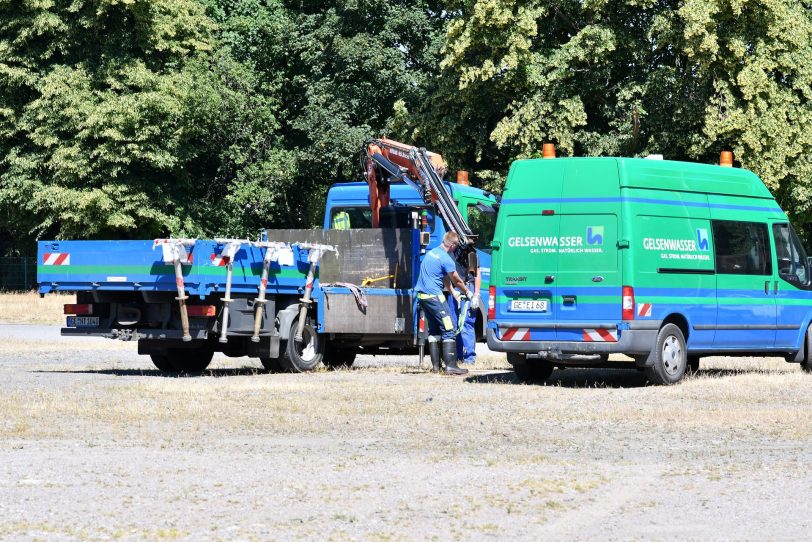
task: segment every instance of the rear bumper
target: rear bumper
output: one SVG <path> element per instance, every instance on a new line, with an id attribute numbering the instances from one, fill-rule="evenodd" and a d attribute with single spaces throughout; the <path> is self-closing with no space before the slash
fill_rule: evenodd
<path id="1" fill-rule="evenodd" d="M 592 328 L 601 327 L 605 329 L 614 329 L 618 331 L 618 340 L 614 342 L 559 341 L 501 341 L 497 336 L 495 327 L 488 327 L 486 335 L 488 346 L 492 351 L 532 354 L 587 354 L 620 353 L 636 355 L 641 354 L 648 354 L 654 346 L 661 323 L 661 321 L 624 322 L 624 328 L 619 329 L 617 324 L 574 323 L 558 324 L 545 324 L 545 328 L 554 328 L 571 329 L 580 327 L 585 328 Z M 506 328 L 517 324 L 502 323 Z M 528 326 L 527 322 L 520 325 Z"/>

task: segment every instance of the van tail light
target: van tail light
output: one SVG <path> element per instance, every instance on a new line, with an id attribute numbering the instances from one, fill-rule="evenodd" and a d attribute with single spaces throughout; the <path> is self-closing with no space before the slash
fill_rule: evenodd
<path id="1" fill-rule="evenodd" d="M 187 305 L 187 312 L 189 316 L 194 317 L 210 317 L 216 315 L 216 307 L 212 305 Z"/>
<path id="2" fill-rule="evenodd" d="M 487 316 L 488 320 L 492 320 L 496 318 L 495 310 L 496 304 L 496 290 L 495 286 L 489 286 L 488 311 Z"/>
<path id="3" fill-rule="evenodd" d="M 63 308 L 64 314 L 69 315 L 88 315 L 93 313 L 93 304 L 64 304 Z"/>
<path id="4" fill-rule="evenodd" d="M 629 286 L 622 286 L 622 320 L 634 320 L 635 316 L 635 304 L 633 287 Z"/>

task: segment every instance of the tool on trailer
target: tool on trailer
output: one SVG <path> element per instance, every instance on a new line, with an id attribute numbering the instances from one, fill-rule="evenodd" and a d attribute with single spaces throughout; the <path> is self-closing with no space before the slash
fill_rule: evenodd
<path id="1" fill-rule="evenodd" d="M 222 317 L 221 331 L 219 341 L 221 343 L 227 343 L 228 339 L 228 332 L 229 312 L 230 304 L 233 300 L 231 298 L 231 288 L 233 273 L 233 261 L 237 253 L 243 244 L 249 243 L 249 240 L 239 239 L 229 239 L 215 238 L 215 242 L 224 245 L 223 249 L 220 254 L 220 258 L 225 260 L 227 271 L 225 297 L 222 300 L 224 305 Z"/>
<path id="2" fill-rule="evenodd" d="M 189 329 L 189 322 L 186 301 L 188 297 L 185 292 L 182 267 L 185 264 L 191 264 L 191 260 L 187 252 L 186 248 L 190 246 L 192 250 L 197 239 L 178 239 L 171 238 L 167 239 L 154 239 L 153 250 L 158 246 L 161 246 L 163 259 L 164 263 L 172 263 L 174 267 L 177 292 L 178 296 L 176 298 L 179 304 L 179 309 L 183 336 L 182 339 L 186 343 L 192 340 Z"/>
<path id="3" fill-rule="evenodd" d="M 322 256 L 326 252 L 335 252 L 338 256 L 338 249 L 331 245 L 326 245 L 314 243 L 294 243 L 301 249 L 309 251 L 308 258 L 310 265 L 307 276 L 305 288 L 303 296 L 300 300 L 300 307 L 298 323 L 294 341 L 299 342 L 303 341 L 303 332 L 308 309 L 312 303 L 311 296 L 315 275 L 316 268 Z"/>
<path id="4" fill-rule="evenodd" d="M 393 280 L 393 288 L 396 288 L 397 279 L 399 268 L 399 261 L 397 265 L 396 263 L 395 273 L 389 275 L 378 277 L 367 277 L 363 279 L 361 283 L 361 287 L 368 287 L 375 283 L 392 278 Z"/>
<path id="5" fill-rule="evenodd" d="M 282 242 L 259 241 L 250 243 L 252 246 L 266 250 L 263 260 L 263 268 L 259 288 L 259 292 L 258 297 L 254 300 L 256 305 L 253 334 L 251 338 L 251 342 L 259 342 L 259 334 L 262 316 L 266 302 L 266 291 L 270 265 L 272 261 L 276 261 L 283 265 L 293 265 L 293 254 L 290 244 Z"/>

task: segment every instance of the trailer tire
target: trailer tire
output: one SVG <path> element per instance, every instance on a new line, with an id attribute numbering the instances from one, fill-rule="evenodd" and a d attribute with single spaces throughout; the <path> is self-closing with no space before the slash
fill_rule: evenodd
<path id="1" fill-rule="evenodd" d="M 671 385 L 680 381 L 686 372 L 688 361 L 686 345 L 683 332 L 676 324 L 668 323 L 661 328 L 656 339 L 655 346 L 650 355 L 653 362 L 652 367 L 646 367 L 646 374 L 650 382 L 659 385 Z"/>
<path id="2" fill-rule="evenodd" d="M 176 372 L 191 374 L 202 373 L 208 366 L 213 358 L 214 350 L 204 349 L 173 349 L 169 350 L 168 358 Z"/>
<path id="3" fill-rule="evenodd" d="M 151 361 L 159 371 L 167 373 L 171 373 L 176 372 L 176 370 L 170 361 L 168 355 L 154 354 L 150 354 Z"/>
<path id="4" fill-rule="evenodd" d="M 515 373 L 521 381 L 531 383 L 542 383 L 549 379 L 554 369 L 554 365 L 546 360 L 538 359 L 528 360 L 525 355 L 516 353 L 508 353 L 507 356 L 508 361 L 513 367 Z"/>
<path id="5" fill-rule="evenodd" d="M 283 372 L 284 370 L 279 358 L 265 357 L 259 358 L 265 370 L 271 373 L 276 373 Z"/>
<path id="6" fill-rule="evenodd" d="M 291 322 L 289 337 L 286 343 L 282 357 L 280 359 L 281 366 L 286 371 L 295 373 L 308 372 L 316 369 L 323 359 L 323 355 L 324 339 L 319 336 L 309 319 L 306 322 L 303 331 L 303 339 L 299 344 L 295 340 L 296 330 L 298 323 L 298 317 Z"/>

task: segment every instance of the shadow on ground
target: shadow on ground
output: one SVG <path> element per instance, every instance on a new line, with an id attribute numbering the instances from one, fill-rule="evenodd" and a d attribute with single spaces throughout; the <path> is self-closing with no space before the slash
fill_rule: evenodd
<path id="1" fill-rule="evenodd" d="M 222 377 L 226 377 L 247 376 L 269 374 L 268 372 L 260 369 L 250 367 L 240 368 L 208 369 L 200 373 L 189 373 L 163 372 L 156 369 L 88 369 L 67 370 L 63 369 L 57 370 L 38 370 L 32 372 L 39 373 L 85 374 L 92 374 L 118 376 L 156 377 L 165 378 L 185 378 L 205 376 Z"/>

